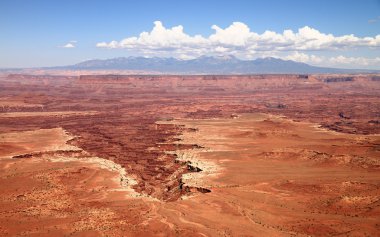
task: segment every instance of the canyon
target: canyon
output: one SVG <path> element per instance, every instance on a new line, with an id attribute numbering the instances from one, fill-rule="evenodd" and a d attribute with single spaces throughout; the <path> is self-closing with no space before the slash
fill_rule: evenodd
<path id="1" fill-rule="evenodd" d="M 380 83 L 378 74 L 283 74 L 261 75 L 125 75 L 109 74 L 75 75 L 67 73 L 58 75 L 0 74 L 0 235 L 5 236 L 335 236 L 376 236 L 380 231 L 380 121 Z"/>

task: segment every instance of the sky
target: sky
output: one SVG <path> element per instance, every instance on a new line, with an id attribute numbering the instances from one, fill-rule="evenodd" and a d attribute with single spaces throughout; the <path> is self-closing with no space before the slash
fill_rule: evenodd
<path id="1" fill-rule="evenodd" d="M 211 56 L 220 56 L 231 55 L 246 60 L 264 57 L 272 57 L 303 62 L 313 65 L 346 68 L 380 69 L 380 0 L 264 0 L 173 0 L 149 1 L 75 0 L 56 1 L 38 0 L 0 0 L 0 68 L 36 67 L 70 65 L 91 59 L 104 59 L 118 57 L 140 56 L 149 57 L 173 57 L 186 60 L 204 55 Z"/>

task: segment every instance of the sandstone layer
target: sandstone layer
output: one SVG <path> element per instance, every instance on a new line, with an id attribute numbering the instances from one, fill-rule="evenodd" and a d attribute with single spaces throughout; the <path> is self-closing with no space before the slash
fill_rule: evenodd
<path id="1" fill-rule="evenodd" d="M 0 232 L 2 236 L 255 236 L 330 236 L 337 235 L 360 236 L 375 236 L 379 231 L 380 178 L 379 174 L 380 84 L 377 75 L 263 75 L 215 76 L 143 76 L 87 75 L 79 76 L 15 75 L 0 78 L 0 147 Z"/>

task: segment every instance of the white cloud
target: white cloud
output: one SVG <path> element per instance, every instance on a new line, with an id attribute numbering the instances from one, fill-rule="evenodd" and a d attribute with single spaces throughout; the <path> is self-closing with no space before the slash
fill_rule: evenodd
<path id="1" fill-rule="evenodd" d="M 205 39 L 207 42 L 217 46 L 218 47 L 224 46 L 235 47 L 233 46 L 240 47 L 246 47 L 249 40 L 252 35 L 248 26 L 243 23 L 239 22 L 235 22 L 225 29 L 222 29 L 214 24 L 211 28 L 216 32 L 207 39 Z"/>
<path id="2" fill-rule="evenodd" d="M 331 66 L 351 68 L 358 68 L 375 67 L 380 68 L 380 57 L 371 58 L 359 57 L 348 57 L 341 55 L 333 57 L 320 56 L 312 55 L 307 54 L 298 52 L 296 52 L 284 57 L 279 57 L 283 59 L 290 60 L 307 63 L 309 64 L 321 66 Z"/>
<path id="3" fill-rule="evenodd" d="M 300 53 L 296 51 L 296 52 L 293 53 L 283 58 L 283 59 L 292 60 L 294 61 L 308 63 L 316 65 L 323 63 L 324 59 L 325 61 L 324 57 L 322 57 L 314 55 L 309 55 L 304 53 Z"/>
<path id="4" fill-rule="evenodd" d="M 355 57 L 347 57 L 340 55 L 340 56 L 329 58 L 329 60 L 332 64 L 339 65 L 345 65 L 343 64 L 353 65 L 358 66 L 356 65 L 363 66 L 372 66 L 372 65 L 376 66 L 380 66 L 380 57 L 373 58 Z"/>
<path id="5" fill-rule="evenodd" d="M 68 43 L 62 46 L 64 48 L 75 48 L 75 45 L 72 43 Z"/>
<path id="6" fill-rule="evenodd" d="M 159 21 L 155 21 L 153 29 L 149 32 L 143 32 L 136 36 L 128 37 L 119 41 L 100 42 L 95 45 L 99 48 L 122 49 L 126 49 L 133 53 L 150 57 L 156 56 L 163 57 L 175 57 L 181 59 L 190 59 L 205 55 L 233 55 L 242 59 L 253 59 L 259 57 L 277 57 L 285 59 L 308 63 L 313 65 L 326 66 L 348 67 L 357 68 L 362 66 L 372 68 L 380 68 L 380 63 L 379 58 L 351 57 L 343 56 L 341 52 L 357 51 L 380 50 L 380 34 L 372 37 L 358 37 L 352 34 L 337 36 L 328 33 L 324 33 L 309 26 L 305 26 L 295 31 L 287 29 L 280 33 L 268 30 L 262 33 L 258 33 L 253 31 L 245 24 L 241 22 L 233 22 L 230 26 L 223 28 L 213 24 L 211 28 L 214 32 L 208 36 L 186 34 L 182 25 L 175 26 L 171 28 L 167 28 Z M 328 57 L 324 56 L 327 52 L 332 56 Z"/>
<path id="7" fill-rule="evenodd" d="M 61 46 L 58 47 L 65 48 L 74 48 L 77 46 L 75 44 L 78 42 L 76 40 L 72 40 L 67 43 Z"/>
<path id="8" fill-rule="evenodd" d="M 199 35 L 190 36 L 184 32 L 183 26 L 179 25 L 171 28 L 167 28 L 159 21 L 155 21 L 153 29 L 149 32 L 142 32 L 139 36 L 129 37 L 120 41 L 100 42 L 96 46 L 100 48 L 124 48 L 144 53 L 157 54 L 164 52 L 170 52 L 171 55 L 176 56 L 182 55 L 193 56 L 205 54 L 231 54 L 236 55 L 244 53 L 248 57 L 253 53 L 269 51 L 273 52 L 284 51 L 311 51 L 338 50 L 365 47 L 369 48 L 380 47 L 380 35 L 373 37 L 357 37 L 352 34 L 348 35 L 338 36 L 321 32 L 308 26 L 303 27 L 294 32 L 291 30 L 285 30 L 281 33 L 268 30 L 261 34 L 251 31 L 246 24 L 239 22 L 235 22 L 223 29 L 215 25 L 211 27 L 215 32 L 207 37 Z"/>

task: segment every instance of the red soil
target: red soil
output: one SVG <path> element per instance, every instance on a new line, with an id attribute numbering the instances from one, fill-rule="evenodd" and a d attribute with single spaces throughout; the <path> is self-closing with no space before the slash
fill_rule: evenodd
<path id="1" fill-rule="evenodd" d="M 380 132 L 380 84 L 375 75 L 312 75 L 307 77 L 294 75 L 232 76 L 100 76 L 62 77 L 13 75 L 0 79 L 0 141 L 1 189 L 0 211 L 4 216 L 0 221 L 0 233 L 7 235 L 62 235 L 66 234 L 122 236 L 126 234 L 137 235 L 210 235 L 312 235 L 325 236 L 345 233 L 354 236 L 375 235 L 379 230 L 379 223 L 375 220 L 378 215 L 379 189 L 379 135 L 363 136 Z M 213 140 L 213 136 L 228 137 L 231 151 L 223 154 L 216 152 L 200 159 L 212 160 L 221 167 L 219 187 L 212 183 L 212 177 L 203 176 L 203 186 L 191 186 L 183 177 L 197 173 L 197 166 L 178 160 L 174 151 L 192 149 L 201 151 L 203 146 L 217 151 L 221 145 Z M 83 162 L 89 157 L 99 157 L 120 164 L 137 183 L 131 187 L 145 198 L 127 198 L 129 191 L 114 191 L 121 186 L 117 173 Z M 38 142 L 22 142 L 23 132 L 61 128 L 74 138 L 66 141 L 60 134 L 34 137 Z M 311 122 L 327 129 L 345 133 L 347 137 L 333 138 L 327 133 L 321 136 L 320 141 L 305 146 L 316 133 L 303 122 Z M 254 119 L 244 124 L 238 116 L 244 113 L 261 113 L 283 115 L 290 119 L 282 122 L 271 118 L 258 122 Z M 201 130 L 194 129 L 188 119 L 213 119 L 223 119 L 220 124 L 209 124 Z M 62 145 L 62 138 L 67 144 L 82 149 L 75 152 L 59 149 L 45 149 L 49 143 Z M 49 162 L 49 157 L 77 158 L 79 161 Z M 180 141 L 179 134 L 199 134 L 192 140 Z M 236 156 L 236 151 L 253 147 L 259 147 L 254 151 Z M 278 145 L 273 145 L 273 135 L 279 136 Z M 223 160 L 229 160 L 240 157 L 227 165 L 223 165 Z M 16 134 L 14 142 L 8 139 L 9 133 Z M 187 119 L 171 123 L 172 118 Z M 180 200 L 189 195 L 196 195 L 188 200 Z M 242 172 L 250 166 L 254 172 Z M 202 120 L 193 125 L 203 126 Z M 270 171 L 274 164 L 278 170 Z M 224 222 L 221 217 L 230 219 Z"/>

